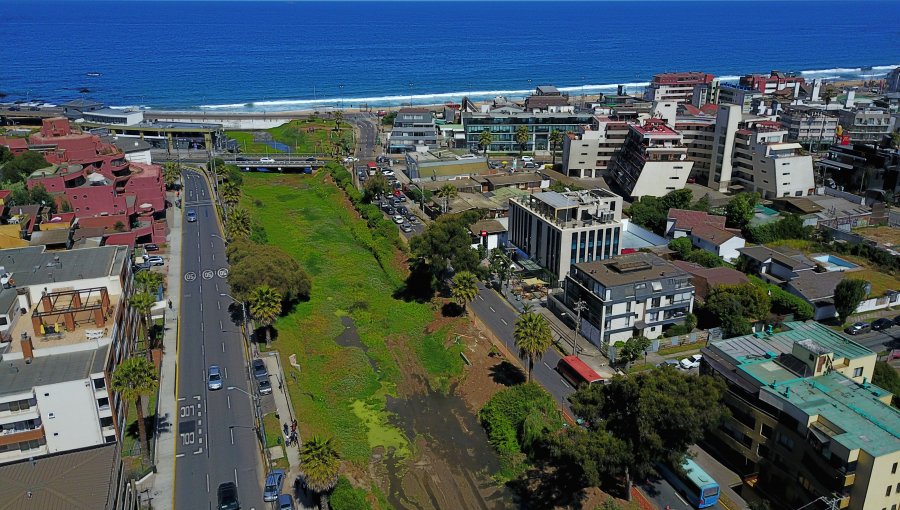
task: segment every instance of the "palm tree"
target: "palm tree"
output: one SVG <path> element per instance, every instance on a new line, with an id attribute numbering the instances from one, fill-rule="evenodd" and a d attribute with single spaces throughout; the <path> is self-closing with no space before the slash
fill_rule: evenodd
<path id="1" fill-rule="evenodd" d="M 515 140 L 519 147 L 519 156 L 521 157 L 524 150 L 530 138 L 527 126 L 521 125 L 516 128 L 515 135 Z"/>
<path id="2" fill-rule="evenodd" d="M 549 325 L 545 317 L 535 313 L 524 313 L 517 319 L 514 334 L 515 344 L 519 351 L 521 357 L 528 359 L 528 381 L 531 381 L 532 372 L 535 359 L 540 359 L 544 353 L 552 344 L 552 337 Z"/>
<path id="3" fill-rule="evenodd" d="M 446 213 L 449 207 L 449 200 L 456 197 L 458 194 L 457 190 L 452 184 L 448 183 L 441 186 L 437 193 L 438 196 L 444 198 L 443 212 Z"/>
<path id="4" fill-rule="evenodd" d="M 477 283 L 478 279 L 471 271 L 461 271 L 454 276 L 451 290 L 453 297 L 465 312 L 467 303 L 474 300 L 478 293 Z"/>
<path id="5" fill-rule="evenodd" d="M 180 177 L 181 173 L 181 169 L 180 165 L 176 162 L 168 162 L 163 165 L 163 175 L 165 184 L 167 188 L 171 188 Z"/>
<path id="6" fill-rule="evenodd" d="M 252 232 L 251 218 L 248 211 L 242 208 L 237 208 L 232 211 L 226 226 L 226 236 L 232 240 L 240 238 L 249 238 Z"/>
<path id="7" fill-rule="evenodd" d="M 563 140 L 563 136 L 561 132 L 555 129 L 551 131 L 548 137 L 549 142 L 551 147 L 552 159 L 552 164 L 555 168 L 556 151 L 559 145 Z"/>
<path id="8" fill-rule="evenodd" d="M 319 436 L 314 436 L 304 442 L 300 449 L 300 473 L 307 487 L 319 495 L 322 509 L 328 509 L 327 493 L 336 486 L 339 476 L 340 458 L 334 446 L 331 438 L 323 438 Z"/>
<path id="9" fill-rule="evenodd" d="M 147 359 L 149 359 L 151 347 L 150 342 L 150 315 L 152 307 L 155 302 L 154 298 L 149 294 L 145 292 L 132 295 L 130 302 L 130 306 L 136 310 L 139 314 L 144 327 L 144 333 L 146 341 L 146 353 Z"/>
<path id="10" fill-rule="evenodd" d="M 134 278 L 136 286 L 139 292 L 150 294 L 151 296 L 157 293 L 160 285 L 162 284 L 163 278 L 161 274 L 148 271 L 141 271 L 136 274 Z"/>
<path id="11" fill-rule="evenodd" d="M 332 113 L 332 114 L 336 127 L 337 132 L 340 134 L 341 128 L 341 124 L 343 120 L 343 113 L 340 111 L 336 111 Z"/>
<path id="12" fill-rule="evenodd" d="M 253 289 L 250 294 L 248 301 L 250 314 L 256 321 L 260 328 L 264 328 L 266 332 L 266 343 L 269 347 L 271 340 L 271 327 L 282 311 L 282 295 L 276 290 L 266 285 L 262 285 Z"/>
<path id="13" fill-rule="evenodd" d="M 484 129 L 479 136 L 479 146 L 481 146 L 484 154 L 486 155 L 489 148 L 493 141 L 493 136 L 489 129 Z"/>
<path id="14" fill-rule="evenodd" d="M 220 195 L 224 204 L 229 207 L 233 207 L 239 202 L 241 195 L 241 190 L 237 185 L 231 182 L 225 182 L 220 188 Z"/>
<path id="15" fill-rule="evenodd" d="M 142 452 L 145 458 L 149 458 L 149 447 L 142 405 L 142 397 L 150 394 L 158 388 L 158 376 L 154 365 L 147 359 L 143 357 L 133 357 L 125 360 L 113 371 L 110 383 L 112 390 L 120 395 L 125 401 L 134 402 L 137 416 L 139 435 Z"/>

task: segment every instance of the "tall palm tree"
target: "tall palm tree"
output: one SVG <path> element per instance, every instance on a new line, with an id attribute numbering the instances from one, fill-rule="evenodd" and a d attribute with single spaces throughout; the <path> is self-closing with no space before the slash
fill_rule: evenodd
<path id="1" fill-rule="evenodd" d="M 149 271 L 141 271 L 136 274 L 134 278 L 137 290 L 142 293 L 150 294 L 151 296 L 156 294 L 163 280 L 162 274 Z"/>
<path id="2" fill-rule="evenodd" d="M 158 388 L 158 376 L 154 365 L 147 359 L 143 357 L 133 357 L 125 360 L 113 371 L 110 383 L 112 390 L 120 395 L 125 401 L 134 402 L 137 416 L 139 435 L 142 452 L 145 458 L 149 458 L 149 447 L 142 405 L 142 397 L 149 395 Z"/>
<path id="3" fill-rule="evenodd" d="M 529 140 L 529 135 L 527 126 L 521 125 L 516 128 L 515 135 L 515 140 L 519 147 L 519 156 L 521 157 L 524 150 Z"/>
<path id="4" fill-rule="evenodd" d="M 300 473 L 307 487 L 319 495 L 322 509 L 328 509 L 327 493 L 336 486 L 339 476 L 340 458 L 334 446 L 331 438 L 323 438 L 319 436 L 314 436 L 302 444 L 300 451 Z"/>
<path id="5" fill-rule="evenodd" d="M 337 132 L 340 134 L 341 129 L 341 125 L 343 121 L 343 113 L 340 111 L 336 111 L 332 113 L 332 114 L 336 127 Z"/>
<path id="6" fill-rule="evenodd" d="M 552 157 L 552 165 L 555 167 L 556 152 L 559 145 L 563 140 L 563 134 L 558 130 L 553 129 L 547 138 L 550 144 Z"/>
<path id="7" fill-rule="evenodd" d="M 246 209 L 240 208 L 234 209 L 229 217 L 226 227 L 226 236 L 230 239 L 249 238 L 252 231 L 251 218 L 249 213 Z"/>
<path id="8" fill-rule="evenodd" d="M 467 303 L 474 300 L 478 293 L 477 283 L 478 279 L 471 271 L 460 271 L 454 276 L 451 290 L 453 297 L 465 313 Z"/>
<path id="9" fill-rule="evenodd" d="M 443 185 L 439 189 L 437 193 L 438 196 L 443 198 L 444 202 L 443 207 L 443 212 L 446 213 L 449 207 L 449 200 L 456 197 L 458 193 L 457 189 L 451 184 L 448 183 Z"/>
<path id="10" fill-rule="evenodd" d="M 486 155 L 489 148 L 493 141 L 493 136 L 490 130 L 484 129 L 479 136 L 479 146 L 481 146 L 484 154 Z"/>
<path id="11" fill-rule="evenodd" d="M 552 344 L 552 337 L 549 325 L 545 317 L 535 313 L 524 313 L 517 319 L 514 334 L 515 344 L 519 351 L 521 357 L 527 358 L 528 362 L 528 381 L 531 381 L 533 367 L 535 359 L 540 359 L 544 353 Z"/>
<path id="12" fill-rule="evenodd" d="M 226 182 L 219 189 L 221 198 L 224 204 L 229 207 L 235 206 L 239 202 L 241 195 L 241 190 L 237 185 L 231 182 Z"/>
<path id="13" fill-rule="evenodd" d="M 144 327 L 143 326 L 146 345 L 146 354 L 148 361 L 150 358 L 150 352 L 151 348 L 150 341 L 150 315 L 152 307 L 155 302 L 154 298 L 148 293 L 142 292 L 132 295 L 130 302 L 130 306 L 136 310 L 139 314 Z"/>
<path id="14" fill-rule="evenodd" d="M 276 290 L 266 285 L 262 285 L 252 290 L 248 299 L 250 315 L 255 319 L 259 327 L 265 329 L 266 333 L 266 343 L 269 347 L 271 340 L 271 327 L 282 311 L 282 295 Z"/>

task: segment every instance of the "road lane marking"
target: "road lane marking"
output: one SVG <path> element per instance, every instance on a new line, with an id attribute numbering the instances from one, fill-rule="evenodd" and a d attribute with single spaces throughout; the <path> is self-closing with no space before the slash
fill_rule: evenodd
<path id="1" fill-rule="evenodd" d="M 217 301 L 217 309 L 220 310 L 221 310 L 221 305 L 219 301 Z"/>
<path id="2" fill-rule="evenodd" d="M 202 447 L 192 453 L 194 454 L 192 455 L 197 455 L 202 453 L 203 452 L 203 448 Z"/>
<path id="3" fill-rule="evenodd" d="M 179 454 L 176 454 L 175 457 L 178 458 L 184 457 L 186 455 L 183 453 Z"/>
<path id="4" fill-rule="evenodd" d="M 229 428 L 231 440 L 231 444 L 234 445 L 234 441 L 233 430 L 232 428 Z"/>
<path id="5" fill-rule="evenodd" d="M 502 318 L 500 319 L 503 324 L 508 326 L 508 322 L 504 319 Z"/>
<path id="6" fill-rule="evenodd" d="M 238 480 L 237 471 L 235 467 L 234 471 L 235 483 L 236 487 L 238 484 Z"/>
<path id="7" fill-rule="evenodd" d="M 200 312 L 204 311 L 203 310 L 203 305 L 201 300 L 200 305 Z M 203 323 L 201 321 L 201 329 Z M 201 292 L 202 294 L 202 289 Z"/>
<path id="8" fill-rule="evenodd" d="M 222 342 L 222 351 L 224 354 L 225 350 L 225 344 L 226 343 Z"/>
<path id="9" fill-rule="evenodd" d="M 185 273 L 184 276 L 185 281 L 190 282 L 195 280 L 197 276 L 195 272 L 190 271 Z"/>
<path id="10" fill-rule="evenodd" d="M 227 406 L 230 410 L 231 408 L 230 396 L 227 396 Z"/>
<path id="11" fill-rule="evenodd" d="M 212 279 L 215 273 L 211 270 L 207 269 L 202 272 L 202 278 L 206 280 Z"/>
<path id="12" fill-rule="evenodd" d="M 219 284 L 215 283 L 215 288 L 217 293 L 220 292 L 219 287 L 218 289 L 218 285 Z"/>
<path id="13" fill-rule="evenodd" d="M 552 367 L 544 361 L 545 362 L 542 362 L 547 368 L 552 370 Z"/>
<path id="14" fill-rule="evenodd" d="M 494 313 L 496 313 L 496 311 L 493 307 L 489 305 L 489 309 Z"/>
<path id="15" fill-rule="evenodd" d="M 223 375 L 224 379 L 227 379 L 227 367 L 223 367 Z"/>
<path id="16" fill-rule="evenodd" d="M 207 492 L 210 493 L 210 486 L 209 479 L 209 475 L 207 472 L 206 476 L 206 480 Z"/>
<path id="17" fill-rule="evenodd" d="M 215 254 L 212 254 L 212 260 L 215 260 Z"/>
<path id="18" fill-rule="evenodd" d="M 201 327 L 201 332 L 205 331 L 204 330 L 204 325 L 201 321 L 200 325 Z M 201 306 L 201 313 L 202 311 L 202 304 Z M 202 347 L 202 344 L 201 345 Z"/>
<path id="19" fill-rule="evenodd" d="M 219 320 L 219 324 L 221 332 L 222 331 L 224 331 L 224 329 L 223 325 L 222 320 Z M 224 342 L 223 344 L 223 353 L 224 351 Z"/>

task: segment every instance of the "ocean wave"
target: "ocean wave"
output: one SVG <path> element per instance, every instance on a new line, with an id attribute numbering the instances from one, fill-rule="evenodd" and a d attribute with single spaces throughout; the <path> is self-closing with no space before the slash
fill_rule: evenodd
<path id="1" fill-rule="evenodd" d="M 821 77 L 817 75 L 838 75 L 838 77 L 849 77 L 860 76 L 877 77 L 886 75 L 891 70 L 900 66 L 900 64 L 886 65 L 865 67 L 849 68 L 839 68 L 816 70 L 809 70 L 799 71 L 802 76 L 810 76 Z M 873 73 L 874 70 L 878 72 Z M 864 75 L 863 73 L 869 73 Z"/>

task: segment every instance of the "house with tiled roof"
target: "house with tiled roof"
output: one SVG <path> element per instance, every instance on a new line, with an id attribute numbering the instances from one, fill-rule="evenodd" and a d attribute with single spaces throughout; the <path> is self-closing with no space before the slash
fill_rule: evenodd
<path id="1" fill-rule="evenodd" d="M 729 262 L 736 260 L 740 254 L 738 250 L 746 246 L 746 242 L 737 229 L 730 229 L 725 227 L 726 217 L 711 215 L 703 211 L 697 211 L 671 208 L 667 215 L 666 236 L 675 239 L 682 237 L 689 237 L 693 246 L 714 254 Z"/>
<path id="2" fill-rule="evenodd" d="M 676 260 L 671 262 L 675 266 L 687 272 L 691 275 L 691 282 L 694 286 L 696 291 L 696 297 L 705 300 L 711 289 L 717 286 L 726 285 L 738 285 L 750 282 L 745 274 L 732 268 L 724 267 L 708 268 L 695 263 L 684 261 Z"/>

